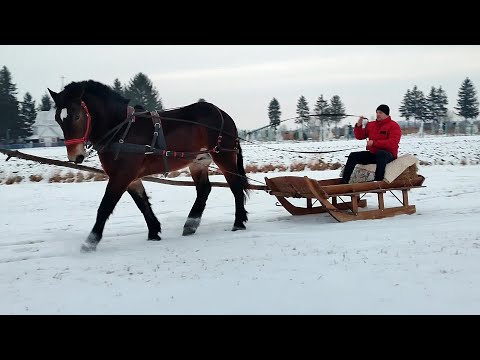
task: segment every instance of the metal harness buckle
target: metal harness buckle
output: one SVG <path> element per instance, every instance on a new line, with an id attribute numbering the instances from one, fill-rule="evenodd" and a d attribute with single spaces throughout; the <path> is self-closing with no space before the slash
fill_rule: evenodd
<path id="1" fill-rule="evenodd" d="M 154 153 L 152 147 L 149 145 L 145 145 L 146 149 L 145 147 L 145 154 L 148 155 L 149 155 Z"/>

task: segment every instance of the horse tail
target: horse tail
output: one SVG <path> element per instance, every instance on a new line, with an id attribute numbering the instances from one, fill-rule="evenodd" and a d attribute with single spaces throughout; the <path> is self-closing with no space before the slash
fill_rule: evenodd
<path id="1" fill-rule="evenodd" d="M 243 189 L 245 196 L 245 202 L 247 198 L 248 198 L 250 189 L 249 188 L 249 184 L 245 169 L 244 167 L 243 160 L 242 147 L 241 149 L 240 143 L 238 143 L 237 164 L 237 170 L 241 180 L 242 189 Z"/>

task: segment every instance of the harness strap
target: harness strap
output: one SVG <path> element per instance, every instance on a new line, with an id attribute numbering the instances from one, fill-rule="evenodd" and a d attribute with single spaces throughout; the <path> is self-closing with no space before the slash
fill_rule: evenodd
<path id="1" fill-rule="evenodd" d="M 214 148 L 215 153 L 219 153 L 221 149 L 222 136 L 224 125 L 224 118 L 222 113 L 218 107 L 214 105 L 218 112 L 219 112 L 221 120 L 221 125 L 219 130 L 219 134 L 217 140 L 217 144 Z"/>
<path id="2" fill-rule="evenodd" d="M 187 160 L 191 160 L 195 159 L 198 155 L 212 153 L 212 150 L 206 150 L 195 152 L 178 151 L 170 150 L 163 150 L 156 148 L 150 150 L 150 145 L 144 145 L 128 143 L 113 143 L 108 146 L 102 149 L 102 152 L 117 152 L 121 148 L 121 152 L 130 153 L 145 154 Z M 232 150 L 224 149 L 221 151 L 236 151 Z"/>
<path id="3" fill-rule="evenodd" d="M 220 129 L 213 128 L 207 125 L 199 124 L 207 128 L 215 130 L 219 130 L 219 136 L 218 134 L 216 145 L 210 151 L 217 154 L 221 151 L 232 151 L 229 149 L 222 149 L 222 141 L 224 129 L 225 120 L 221 110 L 217 106 L 212 104 L 218 112 L 220 116 L 221 122 Z M 192 121 L 188 120 L 169 117 L 164 116 L 162 120 L 167 120 L 178 121 L 187 123 L 198 124 L 197 122 Z M 154 117 L 153 113 L 146 111 L 142 112 L 136 112 L 135 115 L 148 118 L 149 117 L 153 119 Z M 238 153 L 239 141 L 238 134 L 235 142 L 235 146 L 233 150 Z"/>
<path id="4" fill-rule="evenodd" d="M 219 113 L 221 120 L 221 124 L 216 144 L 212 149 L 204 151 L 194 152 L 189 152 L 173 151 L 167 150 L 166 140 L 163 131 L 160 116 L 157 110 L 150 112 L 149 111 L 135 112 L 134 106 L 127 106 L 127 119 L 122 123 L 118 125 L 103 137 L 102 140 L 114 130 L 113 138 L 120 129 L 127 121 L 127 126 L 124 131 L 122 136 L 117 143 L 109 145 L 109 141 L 102 147 L 95 146 L 97 152 L 114 151 L 115 155 L 114 159 L 117 160 L 118 156 L 121 151 L 143 153 L 147 155 L 162 155 L 165 172 L 165 177 L 169 171 L 167 157 L 182 158 L 190 157 L 204 153 L 218 153 L 222 151 L 233 151 L 238 153 L 239 143 L 239 138 L 235 138 L 235 145 L 233 149 L 226 149 L 222 148 L 222 142 L 225 120 L 220 109 L 214 105 Z M 153 137 L 150 145 L 144 145 L 128 144 L 124 141 L 129 131 L 132 124 L 136 119 L 136 117 L 151 117 L 154 127 Z M 183 119 L 179 119 L 163 117 L 164 120 L 173 120 L 196 124 L 196 122 Z M 206 128 L 212 128 L 208 126 Z"/>
<path id="5" fill-rule="evenodd" d="M 115 155 L 114 160 L 117 160 L 119 153 L 126 137 L 130 129 L 131 125 L 135 120 L 135 118 L 133 115 L 130 121 L 129 120 L 127 126 L 122 136 L 118 141 L 120 145 L 117 150 Z"/>
<path id="6" fill-rule="evenodd" d="M 167 151 L 167 147 L 166 142 L 161 123 L 161 120 L 157 110 L 151 112 L 152 120 L 154 124 L 154 131 L 151 146 L 150 144 L 150 149 L 145 152 L 145 154 L 153 154 L 153 150 L 155 149 L 155 145 L 158 144 L 159 150 Z M 169 171 L 168 162 L 166 156 L 163 157 L 164 171 L 164 176 L 166 177 Z"/>

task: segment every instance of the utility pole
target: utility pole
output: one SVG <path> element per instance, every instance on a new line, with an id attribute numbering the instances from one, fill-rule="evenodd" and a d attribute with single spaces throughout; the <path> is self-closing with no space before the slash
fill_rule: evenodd
<path id="1" fill-rule="evenodd" d="M 62 74 L 61 79 L 61 90 L 65 89 L 64 88 L 64 80 L 65 78 Z"/>

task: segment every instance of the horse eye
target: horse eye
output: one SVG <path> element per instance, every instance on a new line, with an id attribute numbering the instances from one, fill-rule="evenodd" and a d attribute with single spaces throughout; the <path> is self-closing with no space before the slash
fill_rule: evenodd
<path id="1" fill-rule="evenodd" d="M 77 121 L 80 119 L 80 115 L 78 113 L 76 116 L 75 114 L 74 120 Z"/>

